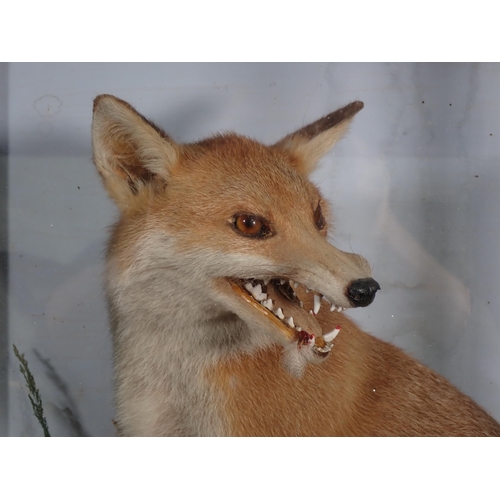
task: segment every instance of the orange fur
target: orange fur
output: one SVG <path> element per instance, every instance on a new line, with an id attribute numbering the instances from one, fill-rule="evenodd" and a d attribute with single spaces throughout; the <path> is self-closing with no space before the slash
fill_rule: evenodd
<path id="1" fill-rule="evenodd" d="M 329 328 L 340 325 L 341 331 L 329 356 L 322 364 L 308 366 L 302 379 L 291 378 L 280 365 L 280 348 L 264 350 L 253 356 L 245 355 L 221 364 L 208 374 L 214 387 L 223 391 L 225 398 L 224 411 L 228 417 L 229 434 L 236 436 L 476 436 L 500 436 L 500 426 L 470 399 L 451 386 L 445 379 L 403 353 L 400 349 L 366 334 L 344 315 L 337 313 L 328 319 Z"/>
<path id="2" fill-rule="evenodd" d="M 395 347 L 366 334 L 337 310 L 371 304 L 378 286 L 364 257 L 339 250 L 327 242 L 329 210 L 317 187 L 307 179 L 321 157 L 341 138 L 354 115 L 364 106 L 357 101 L 289 135 L 271 147 L 235 134 L 220 135 L 194 144 L 178 144 L 124 102 L 112 96 L 99 96 L 94 103 L 93 137 L 94 161 L 107 191 L 120 210 L 120 218 L 114 228 L 107 252 L 106 285 L 115 348 L 116 424 L 122 435 L 253 435 L 257 436 L 440 435 L 500 435 L 500 426 L 480 408 L 448 382 Z M 308 287 L 336 306 L 333 313 L 324 302 L 317 315 L 308 313 L 316 306 Z M 341 333 L 331 342 L 328 335 L 338 324 Z M 257 233 L 246 233 L 246 225 L 263 229 Z"/>

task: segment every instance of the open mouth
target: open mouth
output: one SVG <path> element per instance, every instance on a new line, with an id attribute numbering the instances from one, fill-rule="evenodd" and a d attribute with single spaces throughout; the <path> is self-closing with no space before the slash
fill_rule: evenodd
<path id="1" fill-rule="evenodd" d="M 324 332 L 316 317 L 321 308 L 326 308 L 330 311 L 342 311 L 346 308 L 334 304 L 322 295 L 309 290 L 304 285 L 285 278 L 274 278 L 265 280 L 255 279 L 246 280 L 242 279 L 229 280 L 235 292 L 239 294 L 248 304 L 253 306 L 268 317 L 290 341 L 297 343 L 298 347 L 307 346 L 317 355 L 321 357 L 327 356 L 333 346 L 333 341 L 340 330 L 339 326 L 328 332 Z"/>

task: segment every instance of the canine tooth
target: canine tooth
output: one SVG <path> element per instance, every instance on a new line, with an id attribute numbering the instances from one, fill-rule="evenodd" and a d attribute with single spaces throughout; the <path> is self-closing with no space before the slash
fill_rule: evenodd
<path id="1" fill-rule="evenodd" d="M 275 312 L 275 313 L 279 319 L 283 320 L 285 317 L 283 313 L 281 308 L 278 308 Z"/>
<path id="2" fill-rule="evenodd" d="M 325 342 L 329 342 L 333 341 L 340 331 L 340 330 L 337 326 L 334 330 L 322 336 L 324 337 Z"/>
<path id="3" fill-rule="evenodd" d="M 335 308 L 338 307 L 334 304 L 331 304 L 333 305 L 330 307 L 330 312 L 332 312 L 337 309 Z"/>
<path id="4" fill-rule="evenodd" d="M 295 327 L 293 320 L 293 317 L 288 317 L 286 321 L 287 321 L 288 325 L 293 328 Z"/>
<path id="5" fill-rule="evenodd" d="M 321 297 L 315 294 L 314 297 L 314 314 L 316 314 L 319 312 L 321 303 Z"/>

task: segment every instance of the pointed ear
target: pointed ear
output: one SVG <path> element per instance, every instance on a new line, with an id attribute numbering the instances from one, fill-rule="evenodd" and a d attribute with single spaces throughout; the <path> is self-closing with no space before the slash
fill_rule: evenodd
<path id="1" fill-rule="evenodd" d="M 363 108 L 364 104 L 359 101 L 355 101 L 340 109 L 323 117 L 293 133 L 288 135 L 276 144 L 275 147 L 284 148 L 300 159 L 298 167 L 302 174 L 308 175 L 315 169 L 320 158 L 326 154 L 345 134 L 351 121 L 355 114 Z"/>
<path id="2" fill-rule="evenodd" d="M 130 204 L 131 200 L 140 190 L 149 185 L 162 186 L 167 183 L 170 169 L 177 161 L 180 149 L 178 145 L 161 130 L 138 113 L 127 103 L 111 95 L 100 95 L 94 101 L 92 129 L 92 138 L 94 162 L 110 197 L 115 201 L 120 209 L 124 209 Z"/>

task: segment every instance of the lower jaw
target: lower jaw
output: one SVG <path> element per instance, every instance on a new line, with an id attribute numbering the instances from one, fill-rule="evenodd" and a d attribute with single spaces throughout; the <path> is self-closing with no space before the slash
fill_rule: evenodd
<path id="1" fill-rule="evenodd" d="M 279 308 L 273 310 L 272 301 L 269 303 L 270 298 L 266 294 L 262 292 L 262 288 L 253 287 L 252 282 L 256 282 L 264 284 L 264 282 L 259 280 L 238 280 L 228 279 L 233 291 L 238 295 L 250 306 L 263 315 L 277 327 L 282 335 L 290 342 L 296 344 L 298 349 L 304 349 L 312 353 L 320 360 L 326 358 L 333 346 L 333 340 L 339 331 L 338 327 L 331 332 L 325 333 L 320 331 L 315 333 L 311 333 L 306 331 L 299 326 L 293 325 L 293 317 L 290 325 L 290 318 L 286 318 L 283 313 Z M 345 310 L 345 308 L 335 306 L 331 306 L 331 310 Z M 315 299 L 315 309 L 317 306 Z"/>

